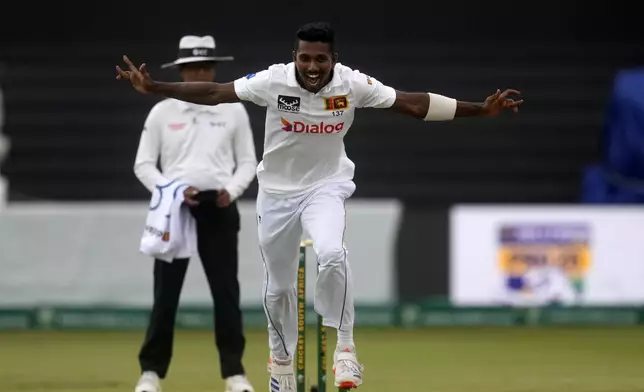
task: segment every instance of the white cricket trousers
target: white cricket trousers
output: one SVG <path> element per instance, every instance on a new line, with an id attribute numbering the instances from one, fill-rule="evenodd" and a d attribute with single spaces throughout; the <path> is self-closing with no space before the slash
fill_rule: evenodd
<path id="1" fill-rule="evenodd" d="M 278 359 L 292 359 L 297 346 L 297 280 L 299 248 L 303 233 L 313 242 L 313 249 L 317 257 L 318 272 L 314 295 L 314 307 L 316 312 L 323 317 L 323 325 L 343 330 L 353 328 L 354 318 L 353 284 L 344 241 L 346 218 L 345 201 L 355 192 L 355 185 L 353 181 L 325 184 L 305 194 L 292 197 L 268 194 L 259 189 L 257 201 L 257 218 L 260 249 L 264 265 L 263 298 L 264 308 L 268 321 L 269 343 L 272 354 Z"/>

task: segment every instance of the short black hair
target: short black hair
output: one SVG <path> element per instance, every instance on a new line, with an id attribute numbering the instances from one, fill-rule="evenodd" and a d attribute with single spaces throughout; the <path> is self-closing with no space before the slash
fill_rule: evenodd
<path id="1" fill-rule="evenodd" d="M 306 24 L 299 28 L 296 34 L 296 39 L 294 45 L 294 51 L 298 50 L 300 41 L 313 42 L 320 42 L 328 44 L 330 50 L 333 54 L 335 46 L 335 32 L 329 23 L 325 22 L 312 22 Z"/>

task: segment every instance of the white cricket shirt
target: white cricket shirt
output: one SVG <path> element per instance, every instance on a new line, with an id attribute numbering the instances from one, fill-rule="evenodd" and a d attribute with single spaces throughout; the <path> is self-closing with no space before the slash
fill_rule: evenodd
<path id="1" fill-rule="evenodd" d="M 240 196 L 254 178 L 257 162 L 251 127 L 247 112 L 242 103 L 221 104 L 216 106 L 199 105 L 172 99 L 166 99 L 156 104 L 149 113 L 142 132 L 134 167 L 135 176 L 152 192 L 156 185 L 178 179 L 200 190 L 213 190 L 226 189 L 234 200 Z M 161 171 L 157 170 L 158 161 Z"/>
<path id="2" fill-rule="evenodd" d="M 302 88 L 296 80 L 294 63 L 272 65 L 268 69 L 234 80 L 236 95 L 242 100 L 249 101 L 266 108 L 264 155 L 257 168 L 258 183 L 261 189 L 270 193 L 300 193 L 324 183 L 353 179 L 355 165 L 346 155 L 343 139 L 353 122 L 356 108 L 387 108 L 392 106 L 396 98 L 395 90 L 373 78 L 339 63 L 335 65 L 332 80 L 320 91 L 314 94 Z"/>

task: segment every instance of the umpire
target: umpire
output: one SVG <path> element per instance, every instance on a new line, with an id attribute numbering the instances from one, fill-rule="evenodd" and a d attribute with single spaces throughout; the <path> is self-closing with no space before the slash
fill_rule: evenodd
<path id="1" fill-rule="evenodd" d="M 226 392 L 254 392 L 246 377 L 242 361 L 245 343 L 240 305 L 240 294 L 238 278 L 238 232 L 240 228 L 240 217 L 235 200 L 244 192 L 254 178 L 257 161 L 248 114 L 241 102 L 214 106 L 196 105 L 172 99 L 166 99 L 156 104 L 148 114 L 140 140 L 134 166 L 135 175 L 148 190 L 152 191 L 155 186 L 177 179 L 190 185 L 184 193 L 196 222 L 198 251 L 214 303 L 215 342 L 219 352 L 221 377 L 226 380 Z M 189 259 L 176 259 L 171 263 L 156 259 L 154 263 L 154 302 L 149 325 L 139 355 L 139 360 L 142 373 L 134 392 L 161 392 L 160 381 L 166 377 L 172 356 L 175 318 Z M 164 64 L 162 68 L 177 67 L 183 82 L 213 82 L 216 62 L 234 60 L 229 56 L 218 56 L 215 51 L 215 41 L 212 36 L 201 37 L 190 35 L 180 39 L 178 58 L 172 63 Z"/>

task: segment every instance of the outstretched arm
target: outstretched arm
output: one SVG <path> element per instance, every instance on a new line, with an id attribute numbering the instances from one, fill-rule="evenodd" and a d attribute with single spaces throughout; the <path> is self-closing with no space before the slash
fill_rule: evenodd
<path id="1" fill-rule="evenodd" d="M 205 105 L 215 105 L 223 103 L 236 102 L 240 101 L 235 92 L 234 83 L 196 82 L 162 82 L 154 81 L 152 86 L 151 93 L 153 94 L 188 102 Z"/>
<path id="2" fill-rule="evenodd" d="M 116 68 L 117 74 L 116 78 L 120 80 L 129 80 L 135 89 L 140 92 L 146 94 L 153 94 L 198 104 L 207 105 L 216 105 L 222 103 L 241 101 L 235 91 L 233 82 L 223 84 L 211 82 L 162 82 L 153 80 L 147 71 L 145 63 L 137 69 L 127 56 L 123 56 L 123 59 L 127 65 L 128 71 L 124 71 L 117 64 Z"/>
<path id="3" fill-rule="evenodd" d="M 484 101 L 479 103 L 473 102 L 460 101 L 440 95 L 431 93 L 413 93 L 400 91 L 396 90 L 396 98 L 390 109 L 394 111 L 428 121 L 446 121 L 451 120 L 456 117 L 465 117 L 478 116 L 482 117 L 495 116 L 505 109 L 510 109 L 517 113 L 519 106 L 524 100 L 515 100 L 507 96 L 511 94 L 520 94 L 518 90 L 509 89 L 502 92 L 498 90 Z"/>

